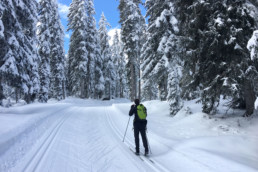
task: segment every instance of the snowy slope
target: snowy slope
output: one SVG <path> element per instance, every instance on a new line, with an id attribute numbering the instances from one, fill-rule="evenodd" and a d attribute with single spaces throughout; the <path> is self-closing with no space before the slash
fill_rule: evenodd
<path id="1" fill-rule="evenodd" d="M 7 108 L 0 108 L 0 171 L 13 171 L 17 172 L 22 171 L 50 171 L 54 172 L 59 171 L 65 172 L 76 171 L 135 171 L 185 171 L 208 171 L 226 171 L 253 172 L 258 171 L 258 121 L 257 117 L 249 118 L 242 118 L 239 112 L 228 112 L 228 115 L 224 116 L 225 110 L 222 106 L 217 115 L 211 118 L 205 114 L 200 113 L 201 106 L 193 101 L 189 102 L 185 102 L 185 107 L 174 117 L 169 116 L 168 106 L 167 102 L 154 101 L 142 102 L 148 108 L 148 132 L 147 134 L 152 153 L 149 159 L 147 159 L 141 155 L 142 159 L 134 155 L 128 147 L 134 148 L 134 140 L 132 126 L 133 119 L 128 117 L 128 112 L 131 104 L 128 100 L 120 99 L 108 101 L 85 100 L 70 98 L 60 102 L 51 102 L 47 104 L 41 104 L 37 103 L 23 106 Z M 125 142 L 122 142 L 126 127 L 130 118 L 130 121 L 125 140 Z"/>

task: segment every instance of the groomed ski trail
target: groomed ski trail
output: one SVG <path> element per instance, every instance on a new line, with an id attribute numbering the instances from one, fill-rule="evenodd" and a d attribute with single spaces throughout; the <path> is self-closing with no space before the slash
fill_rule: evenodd
<path id="1" fill-rule="evenodd" d="M 128 102 L 124 104 L 120 99 L 117 104 L 112 105 L 113 101 L 105 101 L 107 102 L 92 100 L 69 99 L 62 103 L 27 106 L 21 109 L 10 109 L 9 115 L 16 111 L 18 119 L 28 116 L 32 116 L 36 118 L 35 123 L 23 126 L 17 138 L 15 138 L 15 146 L 10 145 L 0 157 L 1 162 L 0 171 L 17 172 L 55 172 L 59 171 L 66 172 L 122 172 L 152 172 L 195 171 L 216 172 L 237 171 L 239 168 L 249 172 L 256 172 L 256 170 L 235 162 L 229 160 L 216 152 L 195 148 L 191 143 L 199 144 L 199 140 L 205 143 L 214 137 L 206 137 L 185 139 L 170 137 L 158 129 L 164 127 L 161 123 L 157 123 L 157 116 L 152 110 L 149 116 L 147 137 L 150 143 L 152 154 L 148 157 L 143 156 L 143 148 L 140 140 L 141 154 L 139 157 L 133 154 L 134 148 L 134 138 L 132 129 L 133 117 L 131 117 L 124 143 L 122 142 L 127 123 L 129 118 L 128 113 L 130 106 Z M 226 165 L 232 165 L 228 169 Z M 182 144 L 183 147 L 177 146 Z M 190 142 L 190 146 L 186 145 Z M 28 145 L 31 146 L 28 150 Z M 214 164 L 214 159 L 217 164 Z"/>
<path id="2" fill-rule="evenodd" d="M 153 171 L 151 167 L 143 163 L 139 162 L 139 159 L 123 146 L 124 145 L 118 137 L 114 137 L 114 132 L 106 120 L 105 108 L 101 106 L 95 107 L 72 106 L 63 111 L 57 112 L 55 122 L 50 126 L 49 126 L 41 137 L 24 157 L 8 171 L 15 172 L 41 172 L 43 171 L 54 172 L 58 171 L 67 172 L 103 171 L 108 172 L 120 171 L 131 172 Z"/>

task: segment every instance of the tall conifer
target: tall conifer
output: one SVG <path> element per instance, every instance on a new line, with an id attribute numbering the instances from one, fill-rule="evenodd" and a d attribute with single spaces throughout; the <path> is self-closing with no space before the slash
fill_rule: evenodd
<path id="1" fill-rule="evenodd" d="M 37 53 L 36 47 L 37 40 L 36 33 L 37 11 L 37 2 L 34 0 L 2 0 L 0 7 L 1 11 L 0 12 L 0 67 L 1 84 L 0 91 L 1 98 L 3 98 L 3 94 L 6 94 L 5 97 L 11 96 L 16 97 L 16 101 L 21 98 L 24 99 L 29 103 L 35 99 L 37 94 L 39 90 L 39 80 L 38 69 L 39 57 Z M 2 91 L 6 88 L 10 88 L 15 91 L 10 91 L 13 93 L 5 93 Z"/>

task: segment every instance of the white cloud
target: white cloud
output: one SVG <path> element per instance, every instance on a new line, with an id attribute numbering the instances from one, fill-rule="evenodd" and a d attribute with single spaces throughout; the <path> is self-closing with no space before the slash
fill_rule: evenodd
<path id="1" fill-rule="evenodd" d="M 115 35 L 115 33 L 117 30 L 120 38 L 120 35 L 121 29 L 115 28 L 114 29 L 110 29 L 108 32 L 109 38 L 110 36 L 109 43 L 111 46 L 113 43 L 113 39 Z"/>
<path id="2" fill-rule="evenodd" d="M 60 15 L 62 18 L 66 19 L 69 11 L 69 6 L 66 5 L 61 3 L 58 3 L 58 7 Z"/>
<path id="3" fill-rule="evenodd" d="M 65 38 L 70 39 L 70 34 L 65 34 Z"/>

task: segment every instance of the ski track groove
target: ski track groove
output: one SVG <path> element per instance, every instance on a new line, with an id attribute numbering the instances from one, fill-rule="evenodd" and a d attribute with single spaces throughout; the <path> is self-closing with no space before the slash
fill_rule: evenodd
<path id="1" fill-rule="evenodd" d="M 150 159 L 147 157 L 139 156 L 144 160 L 143 162 L 149 166 L 149 167 L 155 171 L 159 172 L 162 171 L 167 172 L 171 172 L 171 170 L 169 170 L 165 167 L 161 165 L 161 164 L 157 162 L 152 159 Z M 110 116 L 109 110 L 108 110 L 106 106 L 105 111 L 106 117 L 109 125 L 114 132 L 118 137 L 119 138 L 123 138 L 123 134 L 115 127 L 115 125 Z M 135 145 L 130 141 L 128 141 L 129 143 L 124 142 L 124 143 L 130 150 L 130 146 L 131 146 Z"/>
<path id="2" fill-rule="evenodd" d="M 52 146 L 57 135 L 60 130 L 60 129 L 63 124 L 69 117 L 68 118 L 69 113 L 65 113 L 63 118 L 62 118 L 57 122 L 53 126 L 50 131 L 45 131 L 48 133 L 45 133 L 43 137 L 45 137 L 44 141 L 43 141 L 37 149 L 36 151 L 23 169 L 22 171 L 33 171 L 33 172 L 37 171 L 38 168 L 42 162 L 43 158 L 46 156 L 48 151 L 51 147 L 51 144 Z M 34 168 L 33 169 L 33 170 L 30 169 Z M 60 111 L 59 112 L 60 114 Z"/>

